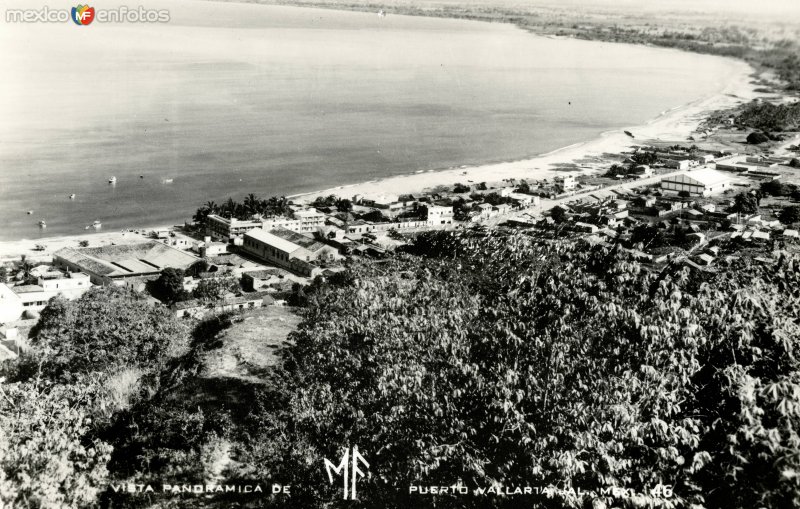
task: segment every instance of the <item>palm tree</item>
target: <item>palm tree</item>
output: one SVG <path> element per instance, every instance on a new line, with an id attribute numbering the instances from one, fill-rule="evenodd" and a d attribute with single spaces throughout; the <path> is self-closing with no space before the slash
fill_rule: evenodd
<path id="1" fill-rule="evenodd" d="M 29 261 L 23 258 L 20 263 L 16 276 L 16 278 L 26 283 L 33 279 L 32 269 L 33 270 L 35 266 Z"/>
<path id="2" fill-rule="evenodd" d="M 222 205 L 222 211 L 225 216 L 229 218 L 233 217 L 236 210 L 237 204 L 230 196 L 227 201 Z"/>
<path id="3" fill-rule="evenodd" d="M 248 213 L 252 215 L 258 213 L 259 200 L 254 193 L 250 193 L 245 197 L 244 201 L 244 205 Z"/>

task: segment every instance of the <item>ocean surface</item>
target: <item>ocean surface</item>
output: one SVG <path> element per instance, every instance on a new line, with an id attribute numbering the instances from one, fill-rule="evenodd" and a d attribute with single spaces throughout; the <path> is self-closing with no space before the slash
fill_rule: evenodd
<path id="1" fill-rule="evenodd" d="M 721 90 L 735 68 L 725 59 L 652 48 L 537 37 L 510 25 L 247 4 L 158 0 L 145 7 L 169 9 L 171 21 L 165 24 L 19 24 L 0 22 L 0 241 L 84 233 L 86 226 L 99 219 L 104 230 L 183 223 L 202 203 L 255 193 L 262 196 L 293 194 L 417 171 L 528 157 L 598 136 L 601 132 L 641 124 L 662 112 Z M 37 227 L 40 218 L 48 222 L 45 231 Z"/>

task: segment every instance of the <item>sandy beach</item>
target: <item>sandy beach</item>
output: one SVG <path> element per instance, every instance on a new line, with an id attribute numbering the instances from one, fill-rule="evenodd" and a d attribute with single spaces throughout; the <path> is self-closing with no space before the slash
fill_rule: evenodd
<path id="1" fill-rule="evenodd" d="M 414 194 L 440 186 L 450 186 L 457 182 L 478 182 L 497 183 L 507 179 L 526 179 L 533 180 L 550 178 L 566 167 L 587 174 L 594 173 L 608 167 L 613 156 L 653 141 L 686 142 L 708 112 L 731 107 L 759 96 L 752 81 L 753 69 L 747 63 L 731 60 L 731 78 L 723 89 L 717 93 L 664 113 L 646 124 L 604 133 L 595 139 L 566 147 L 529 159 L 416 173 L 321 190 L 292 197 L 295 202 L 309 202 L 320 196 L 335 195 L 349 199 L 355 195 Z M 22 254 L 32 260 L 48 261 L 53 252 L 64 247 L 78 247 L 81 240 L 88 240 L 91 246 L 140 242 L 146 239 L 146 231 L 169 226 L 153 225 L 140 227 L 139 233 L 118 231 L 95 232 L 79 235 L 0 242 L 0 260 L 18 259 Z M 636 138 L 625 135 L 625 130 L 630 131 Z M 186 210 L 186 218 L 190 219 L 191 211 Z M 37 245 L 43 246 L 45 250 L 35 250 Z"/>
<path id="2" fill-rule="evenodd" d="M 732 107 L 763 95 L 756 92 L 751 76 L 754 71 L 747 63 L 731 60 L 732 73 L 735 77 L 719 92 L 666 112 L 645 124 L 603 133 L 599 138 L 566 147 L 528 159 L 410 174 L 307 193 L 291 197 L 297 202 L 309 202 L 320 196 L 335 195 L 348 199 L 356 195 L 399 194 L 413 194 L 443 185 L 449 186 L 456 183 L 481 182 L 494 183 L 509 179 L 523 179 L 536 180 L 552 178 L 567 165 L 575 165 L 575 169 L 584 173 L 593 173 L 609 166 L 608 155 L 629 151 L 632 147 L 645 145 L 654 141 L 673 141 L 677 143 L 685 142 L 709 112 Z M 626 130 L 634 134 L 635 138 L 625 135 Z"/>

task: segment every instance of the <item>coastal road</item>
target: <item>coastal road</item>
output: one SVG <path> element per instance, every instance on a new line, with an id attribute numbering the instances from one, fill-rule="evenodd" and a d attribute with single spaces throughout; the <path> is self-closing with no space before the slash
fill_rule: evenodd
<path id="1" fill-rule="evenodd" d="M 556 199 L 541 199 L 539 207 L 533 207 L 501 216 L 494 216 L 479 223 L 488 226 L 494 226 L 510 219 L 524 219 L 523 216 L 543 215 L 546 212 L 557 206 L 566 204 L 590 197 L 591 195 L 601 193 L 605 195 L 615 191 L 629 191 L 635 188 L 642 187 L 658 183 L 663 178 L 691 172 L 697 169 L 708 168 L 708 165 L 696 167 L 691 170 L 677 170 L 641 179 L 630 180 L 614 184 L 590 191 L 581 192 L 568 196 Z"/>

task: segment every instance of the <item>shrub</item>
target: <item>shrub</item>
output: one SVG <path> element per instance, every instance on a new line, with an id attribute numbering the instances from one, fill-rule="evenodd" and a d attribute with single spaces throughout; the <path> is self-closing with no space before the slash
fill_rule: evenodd
<path id="1" fill-rule="evenodd" d="M 752 144 L 759 144 L 764 143 L 769 141 L 769 137 L 766 134 L 758 132 L 753 132 L 748 135 L 746 139 L 747 143 Z"/>
<path id="2" fill-rule="evenodd" d="M 51 384 L 38 381 L 11 384 L 0 381 L 0 502 L 11 507 L 72 508 L 95 507 L 99 492 L 106 488 L 108 473 L 106 466 L 112 450 L 107 443 L 92 439 L 90 435 L 91 417 L 87 392 L 78 386 Z"/>
<path id="3" fill-rule="evenodd" d="M 170 358 L 183 351 L 188 342 L 188 332 L 185 325 L 163 306 L 150 304 L 146 296 L 127 289 L 112 286 L 108 287 L 94 287 L 77 300 L 69 301 L 58 297 L 53 299 L 41 313 L 41 318 L 31 332 L 31 343 L 37 356 L 41 359 L 44 372 L 51 376 L 72 379 L 81 374 L 114 372 L 122 368 L 140 367 L 149 372 L 157 371 Z"/>

